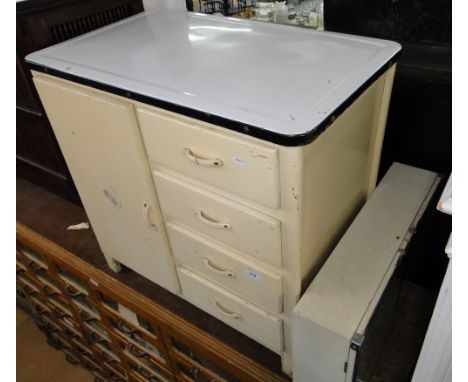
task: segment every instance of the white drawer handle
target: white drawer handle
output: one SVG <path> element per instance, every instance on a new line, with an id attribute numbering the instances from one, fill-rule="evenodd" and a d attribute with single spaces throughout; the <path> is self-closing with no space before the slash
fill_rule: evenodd
<path id="1" fill-rule="evenodd" d="M 143 217 L 145 222 L 147 226 L 151 229 L 157 230 L 157 226 L 151 221 L 150 215 L 151 207 L 148 202 L 145 202 L 143 205 Z"/>
<path id="2" fill-rule="evenodd" d="M 218 228 L 228 229 L 232 226 L 228 223 L 215 221 L 207 217 L 201 209 L 196 209 L 196 214 L 200 221 L 201 221 L 205 224 L 211 227 Z"/>
<path id="3" fill-rule="evenodd" d="M 239 313 L 231 311 L 228 310 L 221 305 L 220 304 L 214 297 L 211 301 L 216 310 L 217 310 L 225 316 L 236 319 L 238 319 L 242 316 Z"/>
<path id="4" fill-rule="evenodd" d="M 234 272 L 232 271 L 223 269 L 213 264 L 208 258 L 204 257 L 203 260 L 204 263 L 207 268 L 211 271 L 220 275 L 230 277 L 234 276 Z"/>
<path id="5" fill-rule="evenodd" d="M 191 149 L 187 148 L 184 148 L 183 151 L 184 156 L 189 160 L 197 164 L 197 165 L 211 167 L 219 167 L 223 164 L 222 160 L 218 159 L 219 158 L 210 159 L 202 158 L 197 156 L 193 153 Z"/>

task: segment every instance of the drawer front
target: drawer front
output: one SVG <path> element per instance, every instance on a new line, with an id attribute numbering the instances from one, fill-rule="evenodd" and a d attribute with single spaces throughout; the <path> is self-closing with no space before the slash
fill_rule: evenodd
<path id="1" fill-rule="evenodd" d="M 281 276 L 243 259 L 231 251 L 215 244 L 198 235 L 172 223 L 168 223 L 167 229 L 176 262 L 193 271 L 231 291 L 237 293 L 246 299 L 275 313 L 282 313 L 282 280 Z"/>
<path id="2" fill-rule="evenodd" d="M 218 187 L 268 206 L 278 208 L 280 203 L 278 157 L 278 150 L 250 142 L 246 140 L 217 132 L 209 128 L 198 125 L 196 120 L 190 121 L 176 118 L 166 114 L 160 113 L 143 108 L 137 108 L 137 113 L 148 155 L 150 160 L 158 164 Z"/>
<path id="3" fill-rule="evenodd" d="M 271 314 L 226 291 L 205 279 L 186 269 L 179 267 L 178 269 L 183 295 L 186 299 L 203 310 L 250 337 L 276 353 L 281 354 L 283 347 L 282 320 Z"/>
<path id="4" fill-rule="evenodd" d="M 277 267 L 281 267 L 281 236 L 280 221 L 252 210 L 215 194 L 202 190 L 161 172 L 155 171 L 154 175 L 162 209 L 166 217 L 166 221 L 172 219 L 180 222 L 212 238 L 255 258 Z"/>

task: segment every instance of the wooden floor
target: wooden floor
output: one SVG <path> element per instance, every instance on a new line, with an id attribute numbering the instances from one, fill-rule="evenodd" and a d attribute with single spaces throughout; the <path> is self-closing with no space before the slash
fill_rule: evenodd
<path id="1" fill-rule="evenodd" d="M 56 350 L 47 344 L 45 335 L 39 330 L 31 317 L 24 311 L 20 308 L 16 308 L 16 381 L 21 382 L 90 382 L 94 381 L 94 376 L 81 366 L 76 366 L 72 365 L 65 360 L 65 355 L 60 351 Z"/>

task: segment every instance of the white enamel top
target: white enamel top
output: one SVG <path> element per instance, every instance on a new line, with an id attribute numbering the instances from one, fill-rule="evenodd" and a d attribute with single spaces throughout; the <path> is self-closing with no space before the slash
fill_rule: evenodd
<path id="1" fill-rule="evenodd" d="M 285 135 L 295 135 L 310 132 L 400 50 L 400 45 L 393 42 L 327 32 L 319 32 L 295 27 L 191 13 L 154 11 L 143 13 L 93 32 L 28 55 L 27 61 L 151 97 L 230 119 Z"/>

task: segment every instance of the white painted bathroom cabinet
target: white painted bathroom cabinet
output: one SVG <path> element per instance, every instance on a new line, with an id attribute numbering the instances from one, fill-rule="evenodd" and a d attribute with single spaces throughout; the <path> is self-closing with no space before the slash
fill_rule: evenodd
<path id="1" fill-rule="evenodd" d="M 117 271 L 121 263 L 184 298 L 282 356 L 285 373 L 291 370 L 291 340 L 290 319 L 295 304 L 375 185 L 398 47 L 398 43 L 197 14 L 152 12 L 138 16 L 28 56 L 38 90 L 101 247 L 110 266 Z"/>

